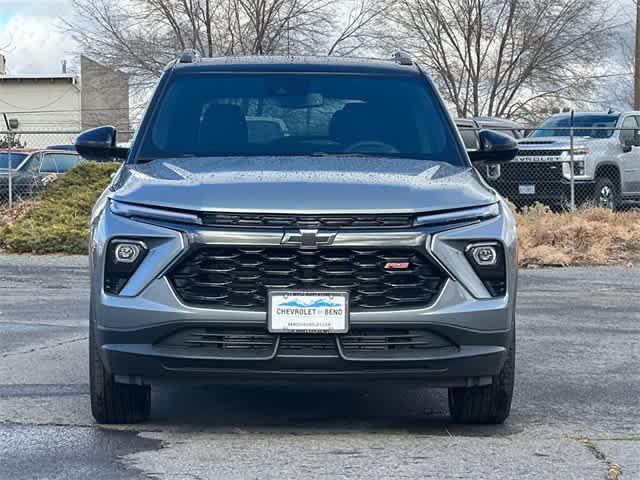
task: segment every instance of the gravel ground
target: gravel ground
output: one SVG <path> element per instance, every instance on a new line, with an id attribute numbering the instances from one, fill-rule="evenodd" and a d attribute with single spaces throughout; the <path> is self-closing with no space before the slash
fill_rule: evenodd
<path id="1" fill-rule="evenodd" d="M 518 315 L 518 360 L 516 394 L 511 418 L 500 427 L 466 427 L 451 424 L 446 413 L 446 394 L 441 390 L 400 389 L 381 386 L 359 387 L 166 387 L 155 389 L 152 421 L 133 427 L 106 428 L 95 425 L 90 415 L 87 380 L 87 261 L 85 257 L 0 256 L 0 479 L 125 479 L 148 478 L 192 479 L 301 478 L 452 478 L 601 479 L 621 468 L 620 479 L 640 479 L 640 268 L 585 268 L 521 271 Z"/>

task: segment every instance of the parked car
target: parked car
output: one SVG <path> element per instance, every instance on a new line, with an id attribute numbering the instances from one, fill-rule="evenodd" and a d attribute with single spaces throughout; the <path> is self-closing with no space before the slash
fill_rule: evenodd
<path id="1" fill-rule="evenodd" d="M 60 144 L 58 145 L 51 145 L 46 147 L 47 150 L 57 150 L 72 151 L 76 152 L 75 145 L 71 144 Z"/>
<path id="2" fill-rule="evenodd" d="M 615 209 L 626 203 L 640 201 L 640 137 L 637 132 L 640 127 L 640 112 L 619 113 L 615 112 L 595 113 L 575 112 L 574 121 L 575 132 L 573 149 L 574 165 L 575 197 L 578 204 L 589 202 L 608 209 Z M 515 160 L 506 164 L 488 167 L 482 171 L 487 181 L 503 195 L 519 206 L 539 202 L 552 206 L 562 206 L 568 204 L 570 199 L 571 170 L 570 114 L 565 113 L 551 116 L 527 137 L 519 141 L 519 152 Z"/>
<path id="3" fill-rule="evenodd" d="M 92 415 L 101 423 L 125 423 L 145 420 L 150 414 L 152 385 L 168 381 L 248 382 L 365 381 L 449 388 L 450 413 L 456 422 L 501 423 L 509 414 L 513 389 L 515 356 L 516 238 L 514 217 L 498 195 L 484 183 L 469 161 L 504 162 L 514 157 L 517 147 L 513 138 L 490 131 L 479 132 L 479 148 L 467 155 L 443 103 L 425 72 L 403 56 L 387 61 L 335 58 L 261 57 L 200 59 L 187 52 L 166 68 L 130 148 L 117 147 L 117 131 L 112 127 L 95 128 L 80 135 L 75 146 L 83 157 L 94 160 L 122 159 L 124 164 L 95 205 L 91 219 L 89 248 L 91 271 L 89 360 Z M 258 115 L 280 119 L 289 135 L 251 141 L 247 118 Z"/>
<path id="4" fill-rule="evenodd" d="M 51 182 L 81 162 L 82 158 L 76 153 L 68 151 L 40 150 L 41 151 L 11 153 L 12 175 L 11 179 L 13 196 L 16 199 L 28 199 Z M 8 164 L 8 155 L 0 151 L 0 196 L 5 198 L 9 196 L 3 192 L 8 192 L 8 169 L 1 167 Z M 2 164 L 4 157 L 7 163 Z"/>

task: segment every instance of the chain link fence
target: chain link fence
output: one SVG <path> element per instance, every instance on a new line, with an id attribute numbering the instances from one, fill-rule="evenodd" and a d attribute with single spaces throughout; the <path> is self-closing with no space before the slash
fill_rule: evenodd
<path id="1" fill-rule="evenodd" d="M 546 205 L 555 210 L 571 210 L 586 206 L 594 206 L 618 210 L 637 206 L 640 200 L 640 122 L 621 129 L 611 126 L 591 125 L 587 128 L 578 126 L 535 130 L 519 140 L 519 152 L 513 161 L 500 164 L 476 164 L 478 171 L 490 185 L 517 207 L 521 208 L 538 203 Z M 467 149 L 477 148 L 477 127 L 471 128 L 458 124 Z M 512 129 L 505 129 L 503 133 L 513 136 Z"/>
<path id="2" fill-rule="evenodd" d="M 13 130 L 0 130 L 0 208 L 11 209 L 17 204 L 32 198 L 69 170 L 84 160 L 75 152 L 74 143 L 80 131 L 65 131 L 31 130 L 27 131 Z M 119 140 L 126 141 L 131 138 L 132 132 L 122 132 L 119 136 Z"/>
<path id="3" fill-rule="evenodd" d="M 491 128 L 516 137 L 519 143 L 519 153 L 513 161 L 501 164 L 476 164 L 477 169 L 488 183 L 518 208 L 540 203 L 555 209 L 573 209 L 587 204 L 613 209 L 629 208 L 640 204 L 640 119 L 630 116 L 622 122 L 623 128 L 595 124 L 587 126 L 559 127 L 534 130 L 527 135 L 510 127 L 503 128 L 492 126 Z M 0 207 L 11 207 L 17 203 L 33 197 L 82 160 L 72 147 L 79 131 L 40 131 L 0 130 Z M 477 134 L 480 127 L 466 121 L 458 126 L 468 149 L 478 148 Z M 119 141 L 126 142 L 131 138 L 132 132 L 123 132 L 119 134 Z"/>

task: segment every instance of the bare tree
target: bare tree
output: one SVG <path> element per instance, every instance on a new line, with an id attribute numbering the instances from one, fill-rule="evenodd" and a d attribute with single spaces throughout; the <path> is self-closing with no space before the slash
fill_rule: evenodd
<path id="1" fill-rule="evenodd" d="M 73 0 L 75 15 L 65 23 L 80 45 L 83 52 L 98 61 L 131 74 L 134 81 L 145 87 L 157 79 L 166 64 L 185 48 L 192 48 L 206 56 L 241 54 L 272 54 L 327 53 L 341 56 L 365 48 L 372 51 L 381 44 L 375 40 L 384 37 L 380 23 L 394 0 L 214 0 Z"/>
<path id="2" fill-rule="evenodd" d="M 544 104 L 557 99 L 571 99 L 591 93 L 603 75 L 592 68 L 600 63 L 614 26 L 613 17 L 600 0 L 400 0 L 395 13 L 407 43 L 417 58 L 434 76 L 445 97 L 454 107 L 459 116 L 484 114 L 511 117 L 529 117 Z"/>

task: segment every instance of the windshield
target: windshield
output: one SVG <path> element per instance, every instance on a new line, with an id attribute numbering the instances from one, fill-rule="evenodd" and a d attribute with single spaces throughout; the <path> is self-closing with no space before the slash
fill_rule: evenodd
<path id="1" fill-rule="evenodd" d="M 574 117 L 573 124 L 575 136 L 599 138 L 606 138 L 612 136 L 619 117 L 619 115 L 578 115 Z M 564 116 L 560 117 L 553 117 L 543 122 L 541 126 L 530 134 L 530 137 L 566 136 L 570 136 L 571 121 L 570 116 Z"/>
<path id="2" fill-rule="evenodd" d="M 12 169 L 16 169 L 29 154 L 18 152 L 11 152 L 11 165 Z M 8 169 L 9 161 L 9 156 L 8 152 L 0 152 L 0 169 Z"/>
<path id="3" fill-rule="evenodd" d="M 420 77 L 307 74 L 272 74 L 268 75 L 246 74 L 203 74 L 174 77 L 142 142 L 138 161 L 172 157 L 199 156 L 332 155 L 368 155 L 413 158 L 447 162 L 456 165 L 465 165 L 464 156 L 446 115 L 427 83 Z"/>

